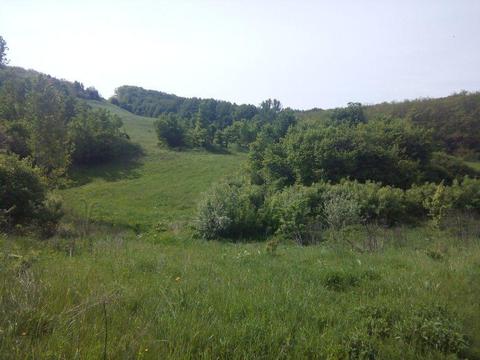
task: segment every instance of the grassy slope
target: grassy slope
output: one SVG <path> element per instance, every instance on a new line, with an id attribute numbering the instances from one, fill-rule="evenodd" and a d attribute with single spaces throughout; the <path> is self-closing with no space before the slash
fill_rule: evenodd
<path id="1" fill-rule="evenodd" d="M 202 152 L 176 152 L 160 149 L 157 145 L 157 139 L 152 125 L 153 119 L 134 115 L 118 107 L 107 103 L 91 102 L 92 106 L 106 108 L 122 117 L 126 131 L 131 136 L 132 140 L 141 144 L 147 155 L 136 162 L 121 163 L 80 170 L 74 172 L 74 180 L 83 185 L 70 188 L 61 192 L 67 203 L 81 216 L 85 213 L 85 201 L 89 204 L 95 204 L 92 212 L 94 219 L 110 223 L 132 226 L 138 225 L 145 227 L 164 221 L 179 221 L 190 217 L 200 194 L 220 177 L 232 174 L 241 169 L 245 158 L 244 154 L 221 155 Z"/>
<path id="2" fill-rule="evenodd" d="M 201 358 L 240 359 L 251 358 L 452 359 L 463 334 L 468 345 L 458 356 L 480 359 L 480 250 L 478 238 L 461 239 L 426 229 L 397 229 L 381 232 L 378 236 L 386 245 L 380 252 L 361 254 L 342 247 L 321 245 L 302 248 L 291 244 L 281 244 L 275 255 L 267 254 L 264 243 L 230 244 L 192 239 L 186 231 L 177 231 L 175 227 L 166 232 L 148 231 L 135 236 L 132 232 L 100 232 L 93 237 L 56 239 L 44 244 L 35 240 L 0 238 L 0 359 L 33 358 L 97 359 L 102 357 L 105 332 L 104 309 L 107 316 L 107 353 L 109 358 Z M 216 177 L 235 172 L 241 165 L 245 156 L 169 152 L 157 148 L 150 119 L 137 117 L 107 104 L 123 116 L 127 131 L 146 148 L 147 155 L 137 164 L 117 164 L 76 172 L 76 180 L 83 185 L 61 191 L 68 205 L 81 215 L 83 210 L 82 198 L 99 205 L 92 212 L 95 219 L 130 225 L 141 224 L 147 227 L 158 222 L 191 218 L 196 200 Z M 357 238 L 366 238 L 366 234 L 358 233 Z M 68 255 L 74 243 L 73 257 Z"/>

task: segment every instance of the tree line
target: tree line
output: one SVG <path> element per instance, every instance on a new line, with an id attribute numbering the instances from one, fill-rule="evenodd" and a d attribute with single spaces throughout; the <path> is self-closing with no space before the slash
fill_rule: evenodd
<path id="1" fill-rule="evenodd" d="M 364 118 L 370 120 L 380 117 L 391 117 L 405 120 L 430 131 L 432 140 L 436 148 L 450 154 L 473 160 L 478 159 L 480 152 L 480 93 L 463 91 L 443 98 L 426 98 L 396 102 L 388 102 L 372 105 L 351 104 L 345 108 L 340 108 L 328 110 L 316 109 L 300 112 L 299 116 L 304 119 L 319 120 L 326 122 L 346 116 L 345 112 L 362 110 Z"/>
<path id="2" fill-rule="evenodd" d="M 264 129 L 280 136 L 284 134 L 289 126 L 295 122 L 295 117 L 292 109 L 283 109 L 279 101 L 270 99 L 265 101 L 259 106 L 245 104 L 239 105 L 225 101 L 211 99 L 185 98 L 157 91 L 131 86 L 123 86 L 116 89 L 115 95 L 109 100 L 113 103 L 136 114 L 144 116 L 157 117 L 155 127 L 160 143 L 172 148 L 185 148 L 200 147 L 208 149 L 219 148 L 227 149 L 230 144 L 235 144 L 245 148 L 256 139 L 257 134 Z"/>
<path id="3" fill-rule="evenodd" d="M 253 143 L 259 134 L 269 134 L 270 137 L 279 138 L 285 135 L 289 127 L 296 122 L 296 118 L 293 112 L 289 109 L 283 109 L 279 101 L 270 99 L 261 103 L 259 107 L 255 109 L 255 115 L 251 118 L 242 118 L 227 122 L 221 125 L 212 121 L 209 113 L 204 111 L 202 105 L 192 119 L 185 118 L 175 113 L 162 114 L 154 123 L 158 138 L 160 142 L 172 148 L 186 148 L 199 147 L 207 149 L 227 149 L 230 145 L 235 144 L 240 147 L 247 149 L 250 144 Z"/>

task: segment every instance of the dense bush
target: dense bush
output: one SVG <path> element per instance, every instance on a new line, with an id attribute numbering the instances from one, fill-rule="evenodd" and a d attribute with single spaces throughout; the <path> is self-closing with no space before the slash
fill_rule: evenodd
<path id="1" fill-rule="evenodd" d="M 154 123 L 155 130 L 158 138 L 160 142 L 169 147 L 176 148 L 182 147 L 187 145 L 185 128 L 182 123 L 182 119 L 176 114 L 166 114 L 160 116 Z"/>
<path id="2" fill-rule="evenodd" d="M 282 109 L 279 100 L 266 100 L 258 107 L 251 105 L 238 105 L 211 99 L 188 99 L 153 91 L 132 87 L 122 87 L 117 90 L 116 96 L 110 101 L 138 114 L 159 117 L 155 124 L 155 129 L 160 142 L 172 148 L 187 147 L 200 147 L 210 150 L 226 149 L 230 144 L 236 144 L 241 147 L 245 148 L 254 141 L 259 133 L 264 132 L 271 138 L 277 140 L 284 136 L 291 125 L 297 121 L 292 109 Z"/>
<path id="3" fill-rule="evenodd" d="M 238 181 L 225 181 L 216 185 L 207 193 L 199 204 L 196 225 L 199 235 L 205 239 L 220 238 L 224 237 L 235 238 L 250 236 L 259 234 L 262 230 L 262 221 L 259 217 L 259 210 L 263 202 L 264 193 L 260 187 L 247 185 Z"/>
<path id="4" fill-rule="evenodd" d="M 480 212 L 480 180 L 466 177 L 460 181 L 455 180 L 451 186 L 440 184 L 427 183 L 405 190 L 372 182 L 361 183 L 357 181 L 343 180 L 337 184 L 321 182 L 311 186 L 295 185 L 280 189 L 249 185 L 241 182 L 226 182 L 216 186 L 203 199 L 199 208 L 197 227 L 202 237 L 206 238 L 227 237 L 233 238 L 263 234 L 275 234 L 305 244 L 313 243 L 319 240 L 324 229 L 330 228 L 336 232 L 350 225 L 375 223 L 389 226 L 402 223 L 414 223 L 431 218 L 437 226 L 450 210 L 469 211 Z"/>
<path id="5" fill-rule="evenodd" d="M 301 244 L 305 244 L 314 242 L 312 231 L 318 227 L 323 228 L 323 221 L 319 207 L 321 204 L 321 193 L 320 189 L 313 187 L 307 187 L 299 185 L 286 188 L 282 191 L 272 193 L 267 199 L 265 204 L 264 217 L 270 228 L 280 235 L 292 239 Z"/>
<path id="6" fill-rule="evenodd" d="M 273 184 L 279 188 L 297 183 L 308 185 L 321 181 L 339 182 L 342 178 L 349 178 L 364 182 L 369 180 L 406 189 L 413 184 L 429 181 L 439 182 L 444 180 L 450 183 L 453 179 L 467 175 L 474 176 L 475 172 L 457 159 L 441 153 L 434 153 L 428 132 L 402 120 L 388 119 L 379 119 L 368 123 L 325 125 L 302 124 L 292 128 L 280 142 L 273 141 L 260 143 L 260 139 L 252 145 L 249 159 L 252 179 L 256 183 Z"/>
<path id="7" fill-rule="evenodd" d="M 62 215 L 61 204 L 58 200 L 47 196 L 47 189 L 39 169 L 32 166 L 28 160 L 21 160 L 16 157 L 0 155 L 0 223 L 2 223 L 4 230 L 8 230 L 17 225 L 37 225 L 44 235 L 51 235 Z"/>
<path id="8" fill-rule="evenodd" d="M 338 108 L 334 109 L 331 113 L 331 118 L 334 123 L 345 123 L 353 125 L 366 122 L 366 117 L 365 117 L 362 105 L 359 103 L 348 103 L 348 106 L 344 108 Z"/>

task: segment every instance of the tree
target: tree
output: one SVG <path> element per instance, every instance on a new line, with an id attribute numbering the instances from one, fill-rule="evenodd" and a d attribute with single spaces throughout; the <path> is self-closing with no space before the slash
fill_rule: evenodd
<path id="1" fill-rule="evenodd" d="M 39 76 L 35 81 L 27 97 L 27 113 L 31 136 L 30 139 L 30 146 L 35 164 L 43 169 L 46 174 L 60 175 L 66 171 L 70 163 L 71 148 L 69 145 L 67 126 L 69 120 L 66 116 L 66 97 L 53 86 L 47 77 L 43 76 Z"/>
<path id="2" fill-rule="evenodd" d="M 356 103 L 350 102 L 346 108 L 340 108 L 334 109 L 331 116 L 335 123 L 346 123 L 351 125 L 355 125 L 361 123 L 366 123 L 366 118 L 364 114 L 362 104 L 360 103 Z"/>
<path id="3" fill-rule="evenodd" d="M 156 120 L 154 124 L 158 139 L 162 143 L 169 147 L 176 148 L 181 147 L 186 145 L 185 130 L 182 125 L 182 120 L 178 115 L 174 114 L 165 114 L 160 116 L 158 120 Z"/>
<path id="4" fill-rule="evenodd" d="M 6 58 L 6 52 L 8 49 L 6 42 L 2 36 L 0 36 L 0 67 L 1 67 L 5 66 L 8 62 L 8 60 Z"/>

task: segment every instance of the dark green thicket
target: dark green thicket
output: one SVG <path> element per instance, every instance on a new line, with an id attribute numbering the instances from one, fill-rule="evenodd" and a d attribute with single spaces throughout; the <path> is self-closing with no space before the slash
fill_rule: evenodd
<path id="1" fill-rule="evenodd" d="M 455 178 L 460 178 L 466 175 L 474 176 L 475 172 L 458 159 L 439 152 L 435 152 L 429 132 L 401 119 L 376 119 L 367 123 L 326 125 L 322 124 L 302 124 L 291 129 L 285 137 L 278 142 L 266 142 L 261 139 L 251 148 L 250 165 L 254 183 L 274 184 L 281 187 L 299 183 L 306 185 L 321 181 L 330 181 L 337 182 L 344 178 L 349 178 L 364 182 L 368 180 L 408 189 L 412 184 L 430 181 L 445 181 L 450 184 Z"/>
<path id="2" fill-rule="evenodd" d="M 464 156 L 475 157 L 480 151 L 480 93 L 461 92 L 447 97 L 435 99 L 422 99 L 393 103 L 384 103 L 365 107 L 366 116 L 370 119 L 380 115 L 388 115 L 403 118 L 412 121 L 414 124 L 427 129 L 431 129 L 433 141 L 447 153 Z"/>
<path id="3" fill-rule="evenodd" d="M 32 228 L 36 227 L 41 231 L 42 235 L 48 236 L 52 235 L 62 215 L 61 205 L 59 201 L 48 196 L 46 183 L 41 174 L 41 170 L 33 166 L 28 160 L 20 160 L 16 156 L 0 155 L 0 230 L 4 231 L 8 231 L 19 225 L 26 226 Z"/>

